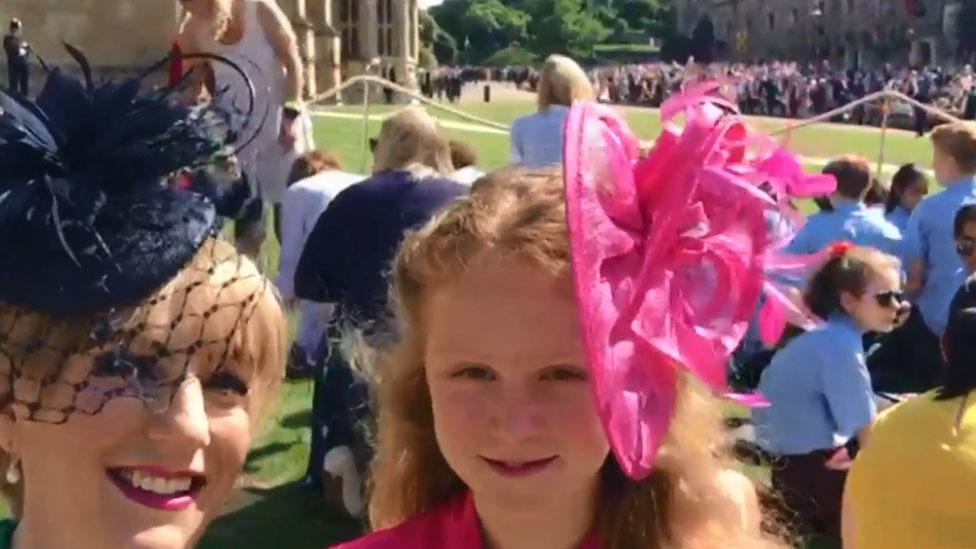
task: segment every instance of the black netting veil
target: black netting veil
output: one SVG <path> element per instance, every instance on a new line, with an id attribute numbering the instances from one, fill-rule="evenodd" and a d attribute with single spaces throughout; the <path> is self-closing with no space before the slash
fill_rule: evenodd
<path id="1" fill-rule="evenodd" d="M 251 263 L 218 238 L 220 194 L 206 180 L 206 169 L 232 159 L 239 137 L 227 126 L 228 115 L 207 104 L 187 106 L 178 101 L 177 86 L 147 90 L 144 73 L 132 78 L 95 84 L 87 59 L 71 46 L 67 47 L 81 68 L 81 80 L 54 69 L 36 99 L 0 94 L 0 253 L 6 263 L 0 271 L 0 409 L 31 420 L 62 424 L 74 413 L 96 414 L 117 396 L 137 397 L 154 410 L 164 410 L 189 375 L 205 375 L 241 367 L 248 325 L 270 290 L 268 283 Z M 254 372 L 237 372 L 237 378 L 246 378 Z"/>
<path id="2" fill-rule="evenodd" d="M 19 307 L 0 305 L 0 407 L 11 410 L 18 418 L 51 423 L 65 422 L 72 413 L 98 414 L 111 399 L 124 396 L 141 399 L 151 410 L 162 411 L 170 404 L 176 391 L 190 372 L 207 377 L 242 361 L 244 329 L 271 287 L 257 269 L 225 242 L 210 238 L 178 275 L 136 307 L 99 313 L 86 318 L 55 318 Z M 256 374 L 252 371 L 236 372 L 244 380 Z"/>

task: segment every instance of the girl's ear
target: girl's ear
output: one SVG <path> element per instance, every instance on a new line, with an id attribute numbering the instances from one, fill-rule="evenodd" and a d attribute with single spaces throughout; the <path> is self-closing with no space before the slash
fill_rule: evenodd
<path id="1" fill-rule="evenodd" d="M 845 291 L 840 291 L 839 298 L 840 305 L 844 312 L 851 316 L 858 305 L 860 300 L 861 299 L 849 292 Z"/>

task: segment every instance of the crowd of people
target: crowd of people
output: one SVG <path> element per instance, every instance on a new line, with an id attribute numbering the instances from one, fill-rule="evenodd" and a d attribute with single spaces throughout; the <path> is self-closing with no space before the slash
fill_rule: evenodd
<path id="1" fill-rule="evenodd" d="M 921 102 L 970 120 L 976 118 L 976 95 L 973 70 L 968 64 L 955 71 L 933 66 L 915 69 L 888 64 L 874 69 L 833 67 L 828 63 L 804 63 L 777 61 L 751 64 L 741 63 L 714 63 L 701 66 L 692 59 L 685 64 L 659 62 L 639 64 L 599 66 L 588 69 L 589 77 L 601 102 L 657 107 L 696 83 L 717 80 L 727 83 L 721 93 L 737 104 L 743 113 L 778 117 L 805 118 L 828 112 L 883 89 L 893 89 Z M 890 106 L 889 123 L 923 131 L 940 122 L 919 109 L 896 104 Z M 507 67 L 493 71 L 491 78 L 528 90 L 535 90 L 539 81 L 539 71 L 526 67 Z M 880 103 L 856 109 L 839 116 L 834 120 L 869 125 L 880 125 L 884 115 Z"/>
<path id="2" fill-rule="evenodd" d="M 313 376 L 311 450 L 304 483 L 363 520 L 368 533 L 338 548 L 473 548 L 788 547 L 818 534 L 853 548 L 968 548 L 976 538 L 976 515 L 968 501 L 976 483 L 976 367 L 976 124 L 942 124 L 930 133 L 934 182 L 910 163 L 888 182 L 874 180 L 867 160 L 843 155 L 811 175 L 788 149 L 745 151 L 755 132 L 740 114 L 713 108 L 717 96 L 686 86 L 716 76 L 663 65 L 682 83 L 662 85 L 659 100 L 683 125 L 669 124 L 646 150 L 618 113 L 599 100 L 643 99 L 647 87 L 624 72 L 589 74 L 569 57 L 552 55 L 537 74 L 521 73 L 537 93 L 537 112 L 515 120 L 510 135 L 510 165 L 485 174 L 471 145 L 447 139 L 432 116 L 413 106 L 388 117 L 371 143 L 372 172 L 357 175 L 312 142 L 295 33 L 275 3 L 264 0 L 180 0 L 186 13 L 171 59 L 169 84 L 153 88 L 144 75 L 105 84 L 53 71 L 36 97 L 14 87 L 0 95 L 0 251 L 8 261 L 0 276 L 0 485 L 13 517 L 0 523 L 0 549 L 193 548 L 233 492 L 261 420 L 267 416 L 284 374 Z M 751 444 L 771 468 L 771 488 L 741 474 L 742 444 Z M 724 416 L 731 404 L 751 408 L 752 440 L 734 441 Z M 748 111 L 753 77 L 804 68 L 722 67 L 743 85 L 740 101 Z M 280 265 L 272 282 L 258 260 L 267 239 L 281 242 Z M 761 82 L 759 107 L 793 108 Z M 869 94 L 874 76 L 851 73 L 840 87 L 859 80 Z M 299 316 L 297 338 L 288 340 L 287 313 Z M 800 202 L 810 199 L 822 210 L 804 219 Z M 447 70 L 444 81 L 480 78 Z"/>

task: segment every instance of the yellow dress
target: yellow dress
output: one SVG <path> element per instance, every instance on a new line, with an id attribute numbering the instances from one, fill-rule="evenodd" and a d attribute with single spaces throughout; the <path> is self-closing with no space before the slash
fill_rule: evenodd
<path id="1" fill-rule="evenodd" d="M 879 417 L 864 448 L 855 461 L 847 481 L 848 504 L 853 506 L 855 525 L 854 541 L 856 549 L 976 549 L 976 393 L 971 393 L 965 401 L 962 397 L 944 401 L 934 400 L 934 393 L 928 393 L 892 408 Z"/>

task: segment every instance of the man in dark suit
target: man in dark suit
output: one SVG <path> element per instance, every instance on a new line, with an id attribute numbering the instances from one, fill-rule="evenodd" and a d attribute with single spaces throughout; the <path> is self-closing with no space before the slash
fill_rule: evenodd
<path id="1" fill-rule="evenodd" d="M 7 66 L 10 92 L 14 94 L 27 95 L 29 86 L 29 69 L 28 60 L 30 52 L 30 46 L 23 38 L 23 30 L 21 20 L 13 19 L 10 24 L 9 31 L 4 38 L 4 48 L 7 58 Z"/>

